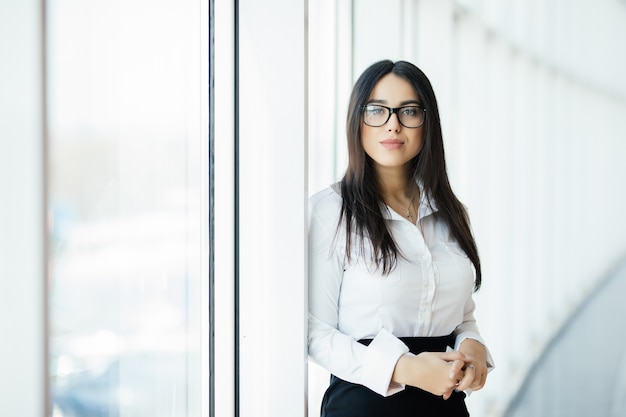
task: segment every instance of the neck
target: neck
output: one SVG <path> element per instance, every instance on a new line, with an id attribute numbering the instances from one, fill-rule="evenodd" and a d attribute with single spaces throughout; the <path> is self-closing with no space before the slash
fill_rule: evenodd
<path id="1" fill-rule="evenodd" d="M 417 217 L 417 207 L 419 204 L 419 189 L 410 175 L 406 166 L 393 168 L 378 167 L 377 172 L 377 181 L 381 199 L 388 206 L 397 213 L 404 217 L 415 225 Z"/>
<path id="2" fill-rule="evenodd" d="M 415 185 L 411 177 L 410 178 L 406 169 L 378 169 L 377 171 L 379 191 L 383 197 L 390 196 L 398 200 L 404 200 L 411 199 L 415 192 Z"/>

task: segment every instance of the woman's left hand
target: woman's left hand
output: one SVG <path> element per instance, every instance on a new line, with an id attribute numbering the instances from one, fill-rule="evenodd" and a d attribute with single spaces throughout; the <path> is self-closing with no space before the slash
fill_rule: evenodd
<path id="1" fill-rule="evenodd" d="M 487 365 L 486 360 L 487 352 L 485 346 L 473 339 L 465 339 L 461 344 L 458 350 L 466 356 L 466 361 L 455 361 L 452 365 L 454 373 L 458 367 L 464 371 L 464 377 L 459 383 L 457 389 L 462 392 L 468 388 L 474 391 L 479 390 L 484 386 L 487 376 Z"/>

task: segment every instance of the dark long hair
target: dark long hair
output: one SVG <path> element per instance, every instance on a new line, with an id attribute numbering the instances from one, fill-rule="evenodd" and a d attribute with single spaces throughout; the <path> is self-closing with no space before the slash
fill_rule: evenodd
<path id="1" fill-rule="evenodd" d="M 355 244 L 359 245 L 361 255 L 365 255 L 365 241 L 370 240 L 372 252 L 371 256 L 376 266 L 386 275 L 396 267 L 397 258 L 401 254 L 388 229 L 381 208 L 383 201 L 378 189 L 378 182 L 373 162 L 363 148 L 361 139 L 362 127 L 362 108 L 367 102 L 374 87 L 383 76 L 392 73 L 407 80 L 413 87 L 426 111 L 423 136 L 424 142 L 421 151 L 410 163 L 413 180 L 421 181 L 425 193 L 439 209 L 438 215 L 444 220 L 454 238 L 473 264 L 476 274 L 474 288 L 478 290 L 481 284 L 481 265 L 475 241 L 471 231 L 468 215 L 464 207 L 454 194 L 447 175 L 440 119 L 435 95 L 429 80 L 421 70 L 409 62 L 384 60 L 373 64 L 363 72 L 354 85 L 350 99 L 347 120 L 348 167 L 340 184 L 343 200 L 339 224 L 345 225 L 346 237 L 346 255 L 350 261 L 351 246 Z M 353 242 L 353 237 L 357 235 L 359 242 Z"/>

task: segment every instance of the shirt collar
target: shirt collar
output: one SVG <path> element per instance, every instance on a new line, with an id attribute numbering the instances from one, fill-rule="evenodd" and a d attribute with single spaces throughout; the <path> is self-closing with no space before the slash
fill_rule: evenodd
<path id="1" fill-rule="evenodd" d="M 422 181 L 420 179 L 417 183 L 420 190 L 420 203 L 418 209 L 418 221 L 423 218 L 432 214 L 439 210 L 435 201 L 430 193 L 425 193 Z"/>
<path id="2" fill-rule="evenodd" d="M 418 210 L 418 221 L 438 211 L 438 208 L 435 202 L 431 197 L 429 193 L 428 196 L 424 191 L 424 187 L 422 181 L 418 180 L 416 183 L 420 191 L 420 200 Z M 388 220 L 396 218 L 397 219 L 403 218 L 393 210 L 389 208 L 387 210 L 383 210 L 383 217 Z M 331 185 L 331 187 L 337 194 L 341 195 L 340 182 L 338 182 Z"/>
<path id="3" fill-rule="evenodd" d="M 432 199 L 430 194 L 427 194 L 424 190 L 423 182 L 419 179 L 416 183 L 420 191 L 420 198 L 418 210 L 418 222 L 423 218 L 428 216 L 438 211 L 438 208 L 434 200 Z M 393 210 L 387 206 L 383 213 L 383 217 L 388 220 L 392 220 L 404 219 L 404 217 L 397 213 Z"/>

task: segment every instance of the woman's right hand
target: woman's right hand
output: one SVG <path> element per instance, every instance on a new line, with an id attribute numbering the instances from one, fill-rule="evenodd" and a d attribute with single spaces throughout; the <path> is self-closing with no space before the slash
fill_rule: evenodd
<path id="1" fill-rule="evenodd" d="M 392 378 L 395 382 L 416 387 L 436 395 L 443 396 L 444 401 L 448 399 L 464 375 L 464 371 L 457 366 L 453 366 L 454 361 L 460 361 L 464 362 L 468 359 L 461 352 L 455 351 L 448 352 L 424 352 L 415 356 L 409 355 L 405 355 L 400 358 L 396 364 Z"/>

